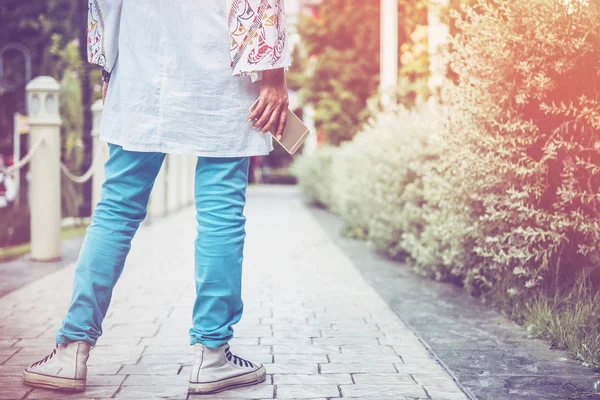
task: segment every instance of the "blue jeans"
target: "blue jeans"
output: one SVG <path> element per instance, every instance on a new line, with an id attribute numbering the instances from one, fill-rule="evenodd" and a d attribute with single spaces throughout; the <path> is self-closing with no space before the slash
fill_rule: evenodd
<path id="1" fill-rule="evenodd" d="M 116 145 L 109 145 L 110 156 L 105 165 L 106 179 L 102 187 L 102 194 L 87 232 L 76 267 L 71 305 L 56 336 L 57 344 L 63 344 L 80 340 L 95 344 L 102 332 L 102 322 L 107 313 L 113 289 L 121 274 L 131 246 L 131 241 L 146 214 L 150 193 L 165 157 L 163 153 L 135 152 L 127 151 Z M 243 212 L 245 204 L 248 179 L 249 157 L 224 158 L 198 157 L 195 175 L 195 196 L 197 211 L 197 237 L 195 243 L 195 268 L 196 298 L 192 313 L 191 344 L 200 343 L 208 347 L 215 348 L 229 341 L 233 334 L 232 326 L 240 320 L 243 309 L 241 297 L 241 280 L 243 249 L 245 237 L 245 218 Z"/>

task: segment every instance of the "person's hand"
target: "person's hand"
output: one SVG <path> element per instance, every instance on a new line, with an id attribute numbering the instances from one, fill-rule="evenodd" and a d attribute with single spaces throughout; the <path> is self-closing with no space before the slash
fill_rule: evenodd
<path id="1" fill-rule="evenodd" d="M 280 69 L 268 70 L 262 72 L 261 88 L 260 93 L 259 100 L 255 107 L 253 108 L 249 117 L 249 121 L 256 121 L 253 125 L 255 128 L 260 129 L 261 133 L 271 132 L 278 140 L 280 140 L 287 122 L 288 107 L 289 103 L 288 98 L 288 91 L 283 67 Z"/>
<path id="2" fill-rule="evenodd" d="M 102 96 L 103 104 L 105 103 L 106 95 L 107 97 L 108 86 L 108 82 L 103 82 L 102 89 Z"/>

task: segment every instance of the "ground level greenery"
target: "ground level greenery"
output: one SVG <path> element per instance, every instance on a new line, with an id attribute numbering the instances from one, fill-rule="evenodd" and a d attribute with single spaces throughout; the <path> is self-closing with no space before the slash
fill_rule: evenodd
<path id="1" fill-rule="evenodd" d="M 344 234 L 368 240 L 374 248 L 398 259 L 407 260 L 417 273 L 439 280 L 455 282 L 474 295 L 501 308 L 511 318 L 527 327 L 532 337 L 547 338 L 554 346 L 567 349 L 587 366 L 600 369 L 600 201 L 600 3 L 565 2 L 561 0 L 486 0 L 455 15 L 456 30 L 448 53 L 450 74 L 438 101 L 375 113 L 356 135 L 340 146 L 324 147 L 297 160 L 293 168 L 307 197 L 344 217 Z"/>

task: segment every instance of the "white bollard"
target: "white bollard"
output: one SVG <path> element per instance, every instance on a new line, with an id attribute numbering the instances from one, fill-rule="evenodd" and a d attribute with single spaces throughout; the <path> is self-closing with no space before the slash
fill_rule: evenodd
<path id="1" fill-rule="evenodd" d="M 93 121 L 93 128 L 92 132 L 93 140 L 93 166 L 94 170 L 92 180 L 92 214 L 100 200 L 101 196 L 102 185 L 106 179 L 105 175 L 104 166 L 109 156 L 108 147 L 106 143 L 100 140 L 100 127 L 104 105 L 101 99 L 99 99 L 92 105 Z"/>
<path id="2" fill-rule="evenodd" d="M 190 157 L 189 163 L 190 167 L 190 175 L 189 180 L 190 184 L 189 201 L 189 205 L 195 205 L 195 177 L 196 167 L 198 159 L 198 157 Z"/>
<path id="3" fill-rule="evenodd" d="M 166 186 L 166 178 L 167 160 L 165 159 L 157 177 L 154 184 L 151 194 L 149 207 L 151 216 L 159 218 L 165 216 L 167 209 Z"/>
<path id="4" fill-rule="evenodd" d="M 381 0 L 380 31 L 380 88 L 382 95 L 382 103 L 384 107 L 388 107 L 392 99 L 392 94 L 395 90 L 398 82 L 398 20 L 399 16 L 398 11 L 398 0 Z"/>
<path id="5" fill-rule="evenodd" d="M 172 154 L 168 154 L 166 160 L 167 158 L 167 208 L 168 212 L 176 212 L 179 208 L 179 156 Z"/>
<path id="6" fill-rule="evenodd" d="M 438 92 L 442 86 L 447 74 L 447 66 L 442 52 L 443 46 L 447 45 L 449 41 L 449 25 L 442 21 L 440 15 L 444 9 L 449 6 L 449 0 L 431 0 L 428 4 L 428 46 L 430 65 L 430 76 L 428 83 L 432 95 L 430 101 L 436 103 L 439 99 Z"/>
<path id="7" fill-rule="evenodd" d="M 41 261 L 53 261 L 60 258 L 61 215 L 60 128 L 62 122 L 59 113 L 59 95 L 60 85 L 53 77 L 42 76 L 34 79 L 27 84 L 26 88 L 28 95 L 28 111 L 30 128 L 29 143 L 30 148 L 41 140 L 44 140 L 31 160 L 30 169 L 31 176 L 30 187 L 31 237 L 31 255 L 34 260 Z"/>
<path id="8" fill-rule="evenodd" d="M 189 173 L 189 156 L 179 156 L 180 160 L 179 171 L 180 178 L 179 191 L 179 207 L 182 208 L 187 207 L 189 204 L 190 178 Z"/>

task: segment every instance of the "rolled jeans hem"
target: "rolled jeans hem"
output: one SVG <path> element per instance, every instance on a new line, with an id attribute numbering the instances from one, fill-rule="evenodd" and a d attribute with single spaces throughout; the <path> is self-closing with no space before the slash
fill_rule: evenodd
<path id="1" fill-rule="evenodd" d="M 88 343 L 92 346 L 95 346 L 96 342 L 96 341 L 89 338 L 70 339 L 65 336 L 61 334 L 57 334 L 56 337 L 56 344 L 61 345 L 65 345 L 78 341 L 83 341 Z"/>
<path id="2" fill-rule="evenodd" d="M 216 349 L 223 345 L 224 344 L 228 343 L 231 338 L 227 339 L 220 340 L 210 339 L 200 339 L 192 337 L 190 339 L 190 345 L 200 344 L 204 346 L 212 349 Z"/>

